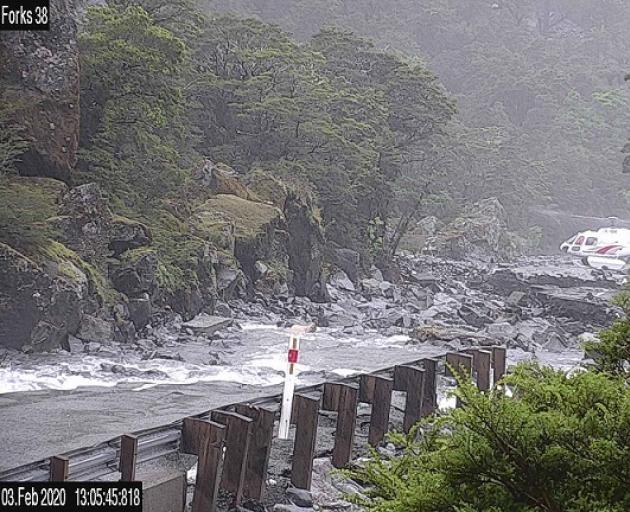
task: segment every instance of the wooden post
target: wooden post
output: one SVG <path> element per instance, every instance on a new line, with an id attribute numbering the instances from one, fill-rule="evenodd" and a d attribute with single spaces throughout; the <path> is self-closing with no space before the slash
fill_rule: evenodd
<path id="1" fill-rule="evenodd" d="M 49 481 L 54 482 L 62 482 L 67 481 L 69 473 L 69 458 L 64 456 L 54 456 L 50 458 L 50 472 Z"/>
<path id="2" fill-rule="evenodd" d="M 454 352 L 450 352 L 446 354 L 445 376 L 450 377 L 455 377 L 451 370 L 451 366 L 455 370 L 459 365 L 459 353 Z"/>
<path id="3" fill-rule="evenodd" d="M 312 478 L 313 462 L 315 452 L 318 423 L 319 410 L 322 396 L 315 398 L 304 395 L 296 394 L 294 396 L 296 429 L 291 474 L 291 482 L 294 487 L 302 489 L 310 490 Z"/>
<path id="4" fill-rule="evenodd" d="M 460 352 L 458 353 L 447 353 L 446 360 L 447 365 L 445 368 L 445 372 L 446 376 L 454 377 L 454 375 L 449 367 L 449 365 L 459 373 L 463 377 L 472 378 L 473 358 L 471 355 Z"/>
<path id="5" fill-rule="evenodd" d="M 403 432 L 408 433 L 411 429 L 422 417 L 422 400 L 424 392 L 424 381 L 425 371 L 415 366 L 401 365 L 394 368 L 394 390 L 406 392 L 406 397 L 405 412 L 403 422 Z"/>
<path id="6" fill-rule="evenodd" d="M 423 359 L 420 361 L 423 366 L 425 372 L 424 379 L 424 389 L 422 401 L 421 416 L 426 417 L 432 415 L 438 409 L 437 388 L 437 369 L 438 361 L 435 359 Z"/>
<path id="7" fill-rule="evenodd" d="M 480 391 L 485 391 L 489 390 L 491 385 L 490 378 L 490 372 L 492 353 L 489 351 L 478 349 L 465 349 L 465 353 L 473 356 L 473 368 L 476 375 L 476 380 L 477 386 Z"/>
<path id="8" fill-rule="evenodd" d="M 205 431 L 207 420 L 196 417 L 187 417 L 183 420 L 181 441 L 180 445 L 180 449 L 183 453 L 195 455 L 199 455 L 202 439 L 206 433 Z"/>
<path id="9" fill-rule="evenodd" d="M 492 352 L 484 350 L 479 350 L 475 352 L 473 364 L 477 373 L 477 386 L 480 391 L 488 391 L 491 387 L 490 371 L 491 367 Z"/>
<path id="10" fill-rule="evenodd" d="M 264 494 L 267 476 L 268 462 L 272 444 L 275 415 L 273 410 L 242 404 L 236 405 L 236 412 L 253 420 L 252 433 L 247 461 L 244 491 L 245 496 L 260 502 Z"/>
<path id="11" fill-rule="evenodd" d="M 336 429 L 334 446 L 332 456 L 332 465 L 337 468 L 343 468 L 349 463 L 351 459 L 356 421 L 358 397 L 358 388 L 344 384 L 339 384 L 339 398 L 337 424 Z"/>
<path id="12" fill-rule="evenodd" d="M 211 419 L 227 427 L 225 442 L 226 447 L 224 460 L 223 471 L 221 482 L 221 487 L 234 495 L 233 507 L 239 506 L 242 502 L 247 464 L 250 441 L 252 432 L 253 420 L 244 416 L 231 412 L 218 410 L 211 412 Z"/>
<path id="13" fill-rule="evenodd" d="M 376 382 L 377 376 L 369 374 L 364 374 L 360 376 L 359 389 L 359 396 L 358 401 L 361 403 L 365 403 L 372 404 L 373 402 Z"/>
<path id="14" fill-rule="evenodd" d="M 494 372 L 494 384 L 495 386 L 506 373 L 506 347 L 492 347 L 493 360 Z"/>
<path id="15" fill-rule="evenodd" d="M 222 475 L 223 455 L 223 449 L 226 433 L 226 427 L 217 423 L 196 418 L 188 418 L 188 431 L 184 430 L 182 447 L 187 446 L 194 447 L 194 452 L 184 452 L 198 455 L 197 473 L 192 505 L 192 512 L 215 512 L 220 480 Z M 194 435 L 194 442 L 185 442 L 186 436 L 190 437 Z"/>
<path id="16" fill-rule="evenodd" d="M 462 353 L 458 353 L 454 355 L 458 357 L 451 358 L 456 362 L 453 365 L 454 370 L 458 373 L 460 379 L 466 380 L 470 380 L 472 377 L 473 360 L 473 356 L 466 354 Z M 458 396 L 456 402 L 456 407 L 461 407 L 461 401 Z"/>
<path id="17" fill-rule="evenodd" d="M 135 480 L 135 474 L 138 449 L 138 440 L 137 436 L 126 434 L 128 435 L 122 435 L 120 439 L 120 450 L 119 467 L 121 475 L 121 481 L 126 482 L 131 482 Z"/>
<path id="18" fill-rule="evenodd" d="M 394 385 L 394 380 L 387 378 L 378 376 L 374 376 L 374 384 L 372 400 L 372 406 L 369 430 L 368 439 L 368 443 L 374 447 L 378 446 L 383 440 L 389 428 L 389 422 L 391 402 Z"/>
<path id="19" fill-rule="evenodd" d="M 331 411 L 338 411 L 341 392 L 342 388 L 344 385 L 340 383 L 335 383 L 326 382 L 324 385 L 322 403 L 322 410 Z"/>

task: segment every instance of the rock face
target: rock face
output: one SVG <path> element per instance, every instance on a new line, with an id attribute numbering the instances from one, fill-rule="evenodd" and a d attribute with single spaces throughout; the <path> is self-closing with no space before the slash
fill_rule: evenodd
<path id="1" fill-rule="evenodd" d="M 79 125 L 79 55 L 77 42 L 76 9 L 74 0 L 58 0 L 51 3 L 51 30 L 47 32 L 3 32 L 0 38 L 0 85 L 6 92 L 8 104 L 19 105 L 14 118 L 23 129 L 30 148 L 21 158 L 20 171 L 23 175 L 56 177 L 67 181 L 76 162 Z"/>
<path id="2" fill-rule="evenodd" d="M 434 237 L 428 237 L 425 252 L 438 256 L 460 260 L 471 258 L 478 258 L 482 260 L 505 257 L 509 251 L 505 237 L 507 230 L 507 215 L 501 203 L 495 198 L 489 198 L 474 204 L 461 216 L 454 220 L 442 229 Z"/>
<path id="3" fill-rule="evenodd" d="M 325 281 L 322 270 L 324 246 L 324 236 L 320 225 L 313 215 L 313 207 L 305 200 L 301 198 L 296 194 L 290 192 L 284 206 L 284 214 L 289 235 L 287 242 L 288 264 L 290 269 L 293 273 L 293 285 L 296 294 L 300 296 L 308 296 L 317 301 L 324 301 L 326 297 Z"/>
<path id="4" fill-rule="evenodd" d="M 100 268 L 105 268 L 105 261 L 109 255 L 117 257 L 126 251 L 138 248 L 150 244 L 152 239 L 151 233 L 146 226 L 141 223 L 122 217 L 113 215 L 99 187 L 93 183 L 89 183 L 70 189 L 62 198 L 58 216 L 54 220 L 55 226 L 59 229 L 63 243 L 78 254 L 86 261 Z"/>
<path id="5" fill-rule="evenodd" d="M 234 195 L 219 194 L 204 203 L 196 212 L 197 217 L 203 217 L 208 231 L 215 225 L 222 232 L 226 224 L 234 225 L 234 255 L 240 264 L 244 272 L 253 282 L 256 278 L 255 266 L 257 261 L 275 261 L 286 266 L 286 239 L 287 235 L 285 222 L 281 211 L 274 206 L 247 200 Z"/>
<path id="6" fill-rule="evenodd" d="M 81 297 L 72 283 L 61 277 L 52 278 L 33 262 L 7 245 L 0 244 L 0 346 L 31 351 L 42 351 L 67 345 L 69 335 L 76 333 L 81 320 L 80 305 Z"/>
<path id="7" fill-rule="evenodd" d="M 234 256 L 240 265 L 251 290 L 272 295 L 286 295 L 291 287 L 297 296 L 309 296 L 318 302 L 326 299 L 326 290 L 322 268 L 324 240 L 322 228 L 316 217 L 314 208 L 307 197 L 300 195 L 280 181 L 261 171 L 256 171 L 245 186 L 227 166 L 207 164 L 205 172 L 209 188 L 217 193 L 195 210 L 192 221 L 196 234 L 209 241 L 221 252 Z M 223 289 L 229 289 L 239 280 L 233 269 L 225 268 L 217 272 L 219 282 L 224 285 Z"/>

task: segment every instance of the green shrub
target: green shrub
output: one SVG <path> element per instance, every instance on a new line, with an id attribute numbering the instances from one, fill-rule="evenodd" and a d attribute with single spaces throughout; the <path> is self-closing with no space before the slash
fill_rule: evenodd
<path id="1" fill-rule="evenodd" d="M 417 431 L 419 440 L 397 436 L 404 447 L 403 455 L 395 459 L 376 454 L 363 468 L 353 471 L 350 475 L 368 485 L 368 499 L 359 501 L 369 510 L 383 512 L 525 512 L 543 511 L 590 512 L 596 511 L 619 512 L 630 510 L 630 467 L 627 462 L 630 456 L 630 393 L 624 381 L 597 372 L 579 372 L 572 376 L 550 369 L 523 365 L 505 380 L 515 393 L 511 399 L 498 389 L 484 395 L 468 384 L 459 390 L 464 406 L 444 416 L 426 421 Z"/>
<path id="2" fill-rule="evenodd" d="M 57 214 L 57 199 L 65 185 L 52 179 L 39 178 L 23 178 L 7 175 L 0 175 L 0 243 L 4 243 L 22 252 L 29 253 L 34 248 L 44 243 L 55 235 L 55 230 L 47 220 Z"/>

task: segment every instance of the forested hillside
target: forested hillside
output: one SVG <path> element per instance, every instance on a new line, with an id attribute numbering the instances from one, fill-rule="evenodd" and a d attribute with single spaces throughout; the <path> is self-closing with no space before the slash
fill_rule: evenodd
<path id="1" fill-rule="evenodd" d="M 113 311 L 122 303 L 121 325 L 128 325 L 127 301 L 141 316 L 134 322 L 144 328 L 154 305 L 169 305 L 187 318 L 240 290 L 249 294 L 291 291 L 325 301 L 327 265 L 337 265 L 355 276 L 375 264 L 387 273 L 405 232 L 423 217 L 433 215 L 427 233 L 443 227 L 431 251 L 459 258 L 474 252 L 468 236 L 481 246 L 484 259 L 509 257 L 538 241 L 541 231 L 529 213 L 544 209 L 587 215 L 628 217 L 628 176 L 622 173 L 623 149 L 628 133 L 630 91 L 623 82 L 628 63 L 630 14 L 621 1 L 607 0 L 605 9 L 596 9 L 594 2 L 452 0 L 326 1 L 116 0 L 78 12 L 73 1 L 63 0 L 55 5 L 58 22 L 51 34 L 2 35 L 0 48 L 0 243 L 14 265 L 42 265 L 52 277 L 72 280 L 83 297 L 83 312 Z M 25 287 L 13 280 L 8 298 Z M 546 242 L 552 247 L 563 234 L 553 233 Z"/>
<path id="2" fill-rule="evenodd" d="M 58 325 L 60 334 L 42 336 L 53 344 L 77 328 L 62 319 L 71 309 L 115 321 L 119 338 L 133 337 L 132 321 L 137 329 L 146 326 L 155 306 L 169 306 L 187 318 L 237 293 L 295 293 L 325 300 L 324 261 L 336 261 L 335 250 L 348 250 L 353 267 L 389 262 L 407 225 L 434 204 L 447 204 L 453 177 L 441 163 L 456 107 L 439 80 L 422 61 L 377 47 L 372 41 L 344 29 L 323 29 L 301 43 L 279 27 L 246 16 L 208 12 L 190 0 L 176 2 L 116 0 L 78 12 L 70 0 L 57 4 L 52 34 L 7 35 L 0 39 L 0 81 L 3 93 L 0 110 L 0 245 L 7 263 L 7 298 L 20 293 L 41 268 L 47 276 L 73 286 L 65 311 L 51 311 L 45 322 Z M 42 293 L 53 294 L 47 303 L 59 303 L 54 286 L 41 282 Z M 22 331 L 28 339 L 37 319 L 26 318 Z M 20 314 L 8 307 L 7 320 Z M 12 330 L 7 339 L 22 339 Z"/>
<path id="3" fill-rule="evenodd" d="M 628 89 L 623 84 L 623 75 L 630 67 L 630 10 L 625 0 L 423 0 L 347 0 L 339 1 L 317 0 L 208 0 L 209 8 L 250 14 L 277 23 L 303 40 L 307 40 L 323 26 L 338 25 L 374 39 L 380 47 L 424 60 L 458 102 L 459 115 L 449 127 L 449 140 L 440 147 L 440 165 L 451 177 L 447 195 L 457 201 L 497 195 L 512 214 L 512 222 L 527 221 L 522 212 L 524 205 L 538 204 L 583 215 L 628 216 L 628 177 L 621 174 L 622 148 L 627 139 L 630 110 Z"/>

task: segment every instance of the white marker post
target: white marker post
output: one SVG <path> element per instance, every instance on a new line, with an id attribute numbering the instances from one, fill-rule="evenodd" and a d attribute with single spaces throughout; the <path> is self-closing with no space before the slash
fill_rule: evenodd
<path id="1" fill-rule="evenodd" d="M 299 357 L 299 350 L 300 340 L 299 335 L 309 331 L 311 326 L 293 326 L 289 342 L 287 357 L 287 365 L 285 377 L 278 437 L 284 440 L 289 439 L 289 433 L 292 410 L 293 398 L 296 380 L 296 367 Z"/>

